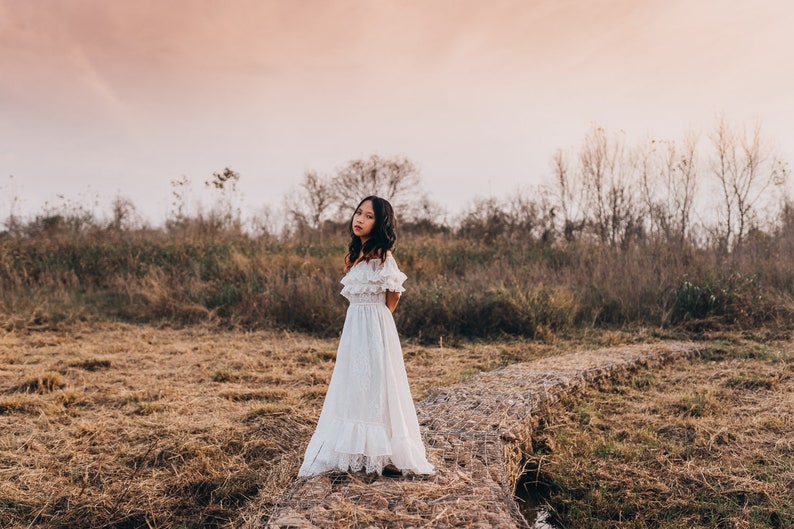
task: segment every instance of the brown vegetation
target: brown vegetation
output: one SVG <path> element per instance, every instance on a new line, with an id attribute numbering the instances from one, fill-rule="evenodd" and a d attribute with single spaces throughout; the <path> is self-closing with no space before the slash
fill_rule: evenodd
<path id="1" fill-rule="evenodd" d="M 621 250 L 583 242 L 547 246 L 531 241 L 510 241 L 508 232 L 493 244 L 478 238 L 412 237 L 394 252 L 410 281 L 396 320 L 403 334 L 430 343 L 458 338 L 512 335 L 545 339 L 582 327 L 612 327 L 638 324 L 666 327 L 681 325 L 692 331 L 737 326 L 747 329 L 756 325 L 789 326 L 794 322 L 794 253 L 792 230 L 726 257 L 716 251 L 653 243 Z M 339 295 L 343 249 L 342 244 L 285 244 L 240 237 L 211 240 L 172 240 L 162 237 L 131 234 L 117 237 L 7 239 L 0 242 L 0 324 L 6 328 L 49 327 L 82 321 L 166 322 L 184 324 L 213 322 L 231 328 L 293 330 L 328 336 L 338 333 L 344 318 L 345 304 Z"/>
<path id="2" fill-rule="evenodd" d="M 0 507 L 0 527 L 170 527 L 233 527 L 243 505 L 256 494 L 275 502 L 294 478 L 303 451 L 317 419 L 335 358 L 336 340 L 280 332 L 224 332 L 204 327 L 177 330 L 141 325 L 78 325 L 65 331 L 10 330 L 0 333 Z M 478 372 L 513 362 L 554 354 L 563 346 L 510 341 L 439 348 L 406 344 L 405 357 L 414 397 L 421 400 L 430 387 L 450 384 Z M 48 392 L 40 392 L 48 380 L 58 380 Z"/>
<path id="3" fill-rule="evenodd" d="M 545 417 L 528 464 L 527 483 L 546 494 L 560 527 L 625 528 L 781 528 L 794 526 L 794 351 L 791 341 L 764 343 L 730 339 L 718 343 L 697 362 L 680 362 L 621 381 L 604 383 L 567 402 L 567 407 Z"/>

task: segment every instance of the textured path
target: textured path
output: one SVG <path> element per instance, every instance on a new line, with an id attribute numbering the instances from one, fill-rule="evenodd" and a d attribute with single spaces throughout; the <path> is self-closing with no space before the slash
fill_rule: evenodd
<path id="1" fill-rule="evenodd" d="M 572 353 L 514 365 L 478 375 L 462 383 L 434 391 L 416 407 L 430 459 L 438 473 L 432 478 L 375 477 L 360 473 L 335 473 L 299 480 L 280 501 L 269 520 L 252 521 L 251 527 L 266 527 L 272 529 L 303 529 L 348 527 L 366 529 L 386 527 L 469 528 L 528 528 L 513 499 L 513 488 L 520 474 L 522 453 L 528 447 L 539 416 L 564 395 L 605 378 L 619 377 L 641 368 L 653 367 L 675 359 L 694 356 L 698 350 L 696 344 L 676 342 L 630 346 Z"/>

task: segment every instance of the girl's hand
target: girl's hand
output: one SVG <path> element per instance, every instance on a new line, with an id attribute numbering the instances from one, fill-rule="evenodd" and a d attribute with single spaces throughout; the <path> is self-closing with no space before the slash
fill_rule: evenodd
<path id="1" fill-rule="evenodd" d="M 388 309 L 393 313 L 398 303 L 402 293 L 390 291 L 386 291 L 386 304 Z"/>

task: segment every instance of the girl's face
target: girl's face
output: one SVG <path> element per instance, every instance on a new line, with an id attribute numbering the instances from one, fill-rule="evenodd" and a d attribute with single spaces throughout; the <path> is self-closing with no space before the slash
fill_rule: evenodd
<path id="1" fill-rule="evenodd" d="M 354 234 L 360 238 L 362 242 L 368 240 L 375 225 L 375 215 L 373 205 L 371 200 L 367 200 L 362 203 L 355 212 L 353 216 L 352 225 Z"/>

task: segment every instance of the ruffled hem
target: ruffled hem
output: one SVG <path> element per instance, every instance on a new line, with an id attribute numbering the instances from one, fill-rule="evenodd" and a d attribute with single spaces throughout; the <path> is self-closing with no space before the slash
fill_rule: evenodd
<path id="1" fill-rule="evenodd" d="M 381 294 L 387 290 L 391 290 L 393 289 L 383 287 L 379 284 L 375 285 L 356 283 L 344 286 L 340 293 L 344 295 L 373 294 Z M 404 292 L 403 287 L 395 287 L 395 291 Z"/>
<path id="2" fill-rule="evenodd" d="M 361 422 L 347 421 L 340 419 L 336 419 L 331 422 L 330 431 L 335 433 L 333 443 L 335 452 L 355 454 L 364 454 L 372 456 L 388 455 L 392 453 L 392 446 L 389 435 L 383 424 L 373 424 Z"/>
<path id="3" fill-rule="evenodd" d="M 404 475 L 413 474 L 432 474 L 435 468 L 425 460 L 424 446 L 417 446 L 413 440 L 407 437 L 390 438 L 384 425 L 339 419 L 335 418 L 322 427 L 322 433 L 319 425 L 307 448 L 304 460 L 298 472 L 298 476 L 310 476 L 329 471 L 359 471 L 364 470 L 368 473 L 382 473 L 384 467 L 391 464 L 399 468 Z M 395 453 L 393 446 L 400 447 Z"/>

